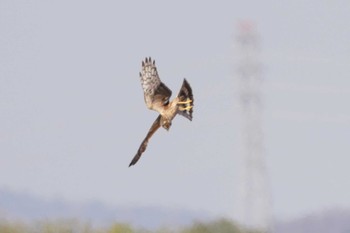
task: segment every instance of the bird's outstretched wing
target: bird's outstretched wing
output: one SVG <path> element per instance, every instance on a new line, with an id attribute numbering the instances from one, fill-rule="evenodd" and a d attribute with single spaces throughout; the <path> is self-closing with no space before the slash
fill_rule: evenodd
<path id="1" fill-rule="evenodd" d="M 159 77 L 155 63 L 155 61 L 150 58 L 145 58 L 145 61 L 142 61 L 142 69 L 139 75 L 140 75 L 141 84 L 144 92 L 144 96 L 145 102 L 148 108 L 160 112 L 162 107 L 168 103 L 172 92 L 164 83 L 162 83 Z"/>
<path id="2" fill-rule="evenodd" d="M 161 115 L 159 115 L 152 125 L 147 134 L 145 138 L 142 142 L 136 154 L 129 165 L 129 167 L 137 163 L 137 162 L 140 158 L 143 152 L 146 150 L 147 146 L 149 140 L 152 136 L 157 130 L 160 126 L 160 121 Z"/>

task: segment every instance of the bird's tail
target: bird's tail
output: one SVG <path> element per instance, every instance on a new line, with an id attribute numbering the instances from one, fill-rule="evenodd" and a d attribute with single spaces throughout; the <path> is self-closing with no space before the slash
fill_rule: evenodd
<path id="1" fill-rule="evenodd" d="M 183 82 L 183 83 L 178 95 L 179 102 L 178 103 L 178 114 L 179 114 L 185 117 L 190 120 L 192 120 L 192 115 L 193 111 L 194 101 L 192 90 L 189 84 L 185 78 Z"/>

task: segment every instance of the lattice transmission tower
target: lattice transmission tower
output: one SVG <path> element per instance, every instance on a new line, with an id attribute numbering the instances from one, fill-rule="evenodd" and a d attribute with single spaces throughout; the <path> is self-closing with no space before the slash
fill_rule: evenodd
<path id="1" fill-rule="evenodd" d="M 237 189 L 239 194 L 238 201 L 238 219 L 246 228 L 259 230 L 265 232 L 272 232 L 272 212 L 267 171 L 265 165 L 265 155 L 262 122 L 263 105 L 262 94 L 262 86 L 263 82 L 262 73 L 262 64 L 260 58 L 260 41 L 254 24 L 248 21 L 239 22 L 234 44 L 235 52 L 235 72 L 237 95 L 240 117 L 240 146 L 239 157 L 241 161 L 239 180 Z"/>

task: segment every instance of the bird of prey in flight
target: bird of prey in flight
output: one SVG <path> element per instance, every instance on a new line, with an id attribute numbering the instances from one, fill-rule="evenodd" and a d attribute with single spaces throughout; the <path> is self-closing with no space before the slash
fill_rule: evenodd
<path id="1" fill-rule="evenodd" d="M 144 99 L 147 107 L 159 113 L 159 115 L 154 122 L 148 132 L 145 138 L 142 142 L 136 154 L 129 165 L 129 167 L 137 163 L 143 153 L 146 149 L 148 143 L 153 134 L 162 126 L 166 130 L 170 129 L 173 118 L 178 114 L 183 116 L 190 120 L 192 120 L 193 105 L 194 101 L 191 87 L 185 78 L 177 96 L 170 102 L 170 98 L 172 91 L 160 80 L 154 60 L 149 57 L 142 61 L 142 69 L 139 74 L 143 91 L 144 91 Z"/>

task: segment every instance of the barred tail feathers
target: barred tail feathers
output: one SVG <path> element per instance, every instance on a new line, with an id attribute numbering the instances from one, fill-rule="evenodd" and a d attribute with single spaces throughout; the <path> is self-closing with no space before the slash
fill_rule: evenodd
<path id="1" fill-rule="evenodd" d="M 192 90 L 189 84 L 185 78 L 183 82 L 183 83 L 178 95 L 179 102 L 178 105 L 178 114 L 179 114 L 185 117 L 190 120 L 192 120 L 192 115 L 193 111 L 194 101 Z"/>

